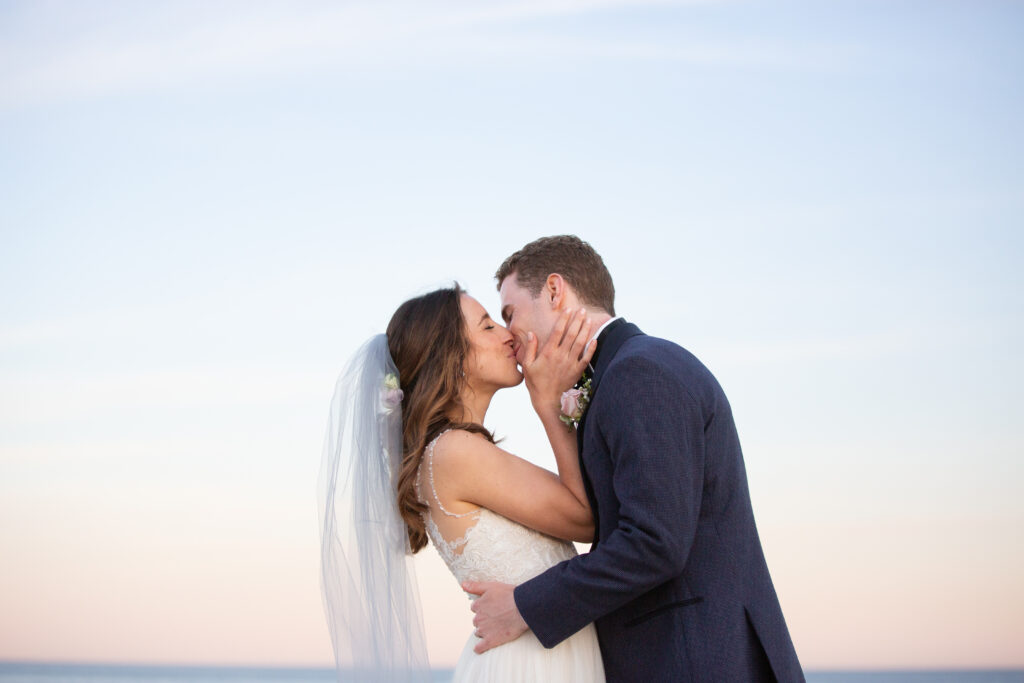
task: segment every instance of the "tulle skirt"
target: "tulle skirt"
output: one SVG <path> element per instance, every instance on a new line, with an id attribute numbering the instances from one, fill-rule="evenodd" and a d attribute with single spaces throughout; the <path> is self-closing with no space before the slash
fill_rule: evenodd
<path id="1" fill-rule="evenodd" d="M 532 631 L 528 631 L 517 639 L 478 655 L 473 649 L 480 639 L 471 634 L 456 666 L 453 683 L 535 683 L 539 682 L 578 683 L 602 683 L 605 679 L 599 646 L 595 628 L 590 624 L 553 648 L 544 648 Z"/>

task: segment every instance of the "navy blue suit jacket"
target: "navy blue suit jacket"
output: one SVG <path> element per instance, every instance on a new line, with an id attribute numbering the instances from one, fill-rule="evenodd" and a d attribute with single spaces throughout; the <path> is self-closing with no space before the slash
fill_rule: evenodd
<path id="1" fill-rule="evenodd" d="M 769 574 L 754 521 L 740 445 L 728 401 L 716 379 L 690 352 L 668 341 L 644 335 L 636 326 L 618 319 L 602 332 L 594 365 L 591 402 L 578 429 L 581 463 L 597 531 L 591 552 L 559 564 L 515 589 L 515 603 L 528 625 L 544 646 L 552 647 L 592 621 L 596 624 L 608 681 L 712 681 L 730 683 L 805 681 Z"/>

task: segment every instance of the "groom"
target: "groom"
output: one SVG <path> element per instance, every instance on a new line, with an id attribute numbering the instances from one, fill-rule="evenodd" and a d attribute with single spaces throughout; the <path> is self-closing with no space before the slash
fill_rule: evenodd
<path id="1" fill-rule="evenodd" d="M 479 653 L 509 641 L 530 629 L 545 647 L 552 647 L 592 621 L 596 624 L 608 681 L 710 681 L 732 683 L 805 681 L 765 561 L 755 525 L 740 446 L 729 404 L 714 376 L 691 354 L 673 343 L 643 334 L 636 326 L 614 316 L 614 286 L 601 258 L 589 245 L 573 235 L 538 239 L 507 258 L 496 273 L 504 318 L 521 349 L 531 331 L 542 346 L 562 309 L 585 306 L 596 324 L 604 323 L 591 366 L 591 400 L 577 428 L 580 457 L 597 534 L 590 552 L 557 565 L 522 585 L 466 582 L 464 589 L 479 596 L 473 604 Z"/>

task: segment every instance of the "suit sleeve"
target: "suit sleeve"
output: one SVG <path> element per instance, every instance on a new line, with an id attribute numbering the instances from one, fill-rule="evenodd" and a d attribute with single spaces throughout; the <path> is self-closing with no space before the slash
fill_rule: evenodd
<path id="1" fill-rule="evenodd" d="M 588 428 L 596 428 L 606 443 L 612 462 L 612 487 L 620 505 L 617 528 L 591 552 L 559 564 L 515 589 L 515 602 L 524 619 L 545 647 L 552 647 L 596 619 L 610 613 L 653 588 L 682 573 L 695 537 L 704 479 L 704 418 L 700 404 L 681 380 L 647 358 L 633 357 L 625 359 L 602 381 Z"/>

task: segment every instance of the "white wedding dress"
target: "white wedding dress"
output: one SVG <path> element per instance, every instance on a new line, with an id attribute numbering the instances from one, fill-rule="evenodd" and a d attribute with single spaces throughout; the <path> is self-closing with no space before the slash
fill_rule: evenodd
<path id="1" fill-rule="evenodd" d="M 457 581 L 495 581 L 517 585 L 538 575 L 552 566 L 577 554 L 573 545 L 528 528 L 484 508 L 461 514 L 451 513 L 442 505 L 434 487 L 432 458 L 434 447 L 443 432 L 426 447 L 416 484 L 420 500 L 431 509 L 424 517 L 428 536 Z M 605 680 L 597 636 L 592 623 L 551 649 L 544 648 L 530 630 L 517 639 L 478 655 L 473 649 L 479 639 L 471 633 L 455 668 L 454 683 L 530 683 L 543 681 L 573 683 L 599 683 Z M 460 538 L 450 541 L 443 537 L 433 517 L 439 513 L 451 518 L 469 518 L 473 523 Z M 432 498 L 425 498 L 422 489 L 428 487 Z"/>

